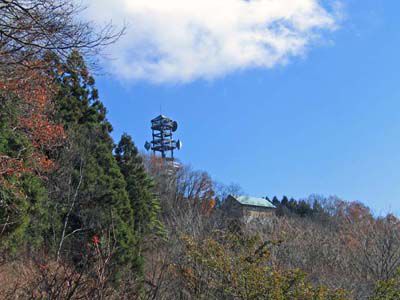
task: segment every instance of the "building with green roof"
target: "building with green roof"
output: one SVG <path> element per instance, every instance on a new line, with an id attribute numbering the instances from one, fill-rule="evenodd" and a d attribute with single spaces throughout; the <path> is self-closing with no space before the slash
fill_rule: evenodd
<path id="1" fill-rule="evenodd" d="M 225 201 L 222 207 L 227 215 L 228 217 L 241 219 L 245 221 L 249 221 L 255 219 L 263 219 L 270 218 L 275 215 L 276 207 L 269 201 L 263 198 L 260 198 L 248 196 L 241 196 L 229 195 Z"/>

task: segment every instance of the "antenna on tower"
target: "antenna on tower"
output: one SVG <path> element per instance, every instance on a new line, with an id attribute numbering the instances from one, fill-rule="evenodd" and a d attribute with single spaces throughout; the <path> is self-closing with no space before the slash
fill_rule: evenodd
<path id="1" fill-rule="evenodd" d="M 151 119 L 152 139 L 151 143 L 147 141 L 144 146 L 147 151 L 152 150 L 155 155 L 157 151 L 161 153 L 161 157 L 167 160 L 174 160 L 174 150 L 178 149 L 179 151 L 182 147 L 182 142 L 179 140 L 174 141 L 173 136 L 173 132 L 176 132 L 178 128 L 178 123 L 169 118 L 161 114 L 152 120 Z M 166 155 L 169 154 L 169 157 Z M 161 104 L 160 107 L 161 110 Z"/>

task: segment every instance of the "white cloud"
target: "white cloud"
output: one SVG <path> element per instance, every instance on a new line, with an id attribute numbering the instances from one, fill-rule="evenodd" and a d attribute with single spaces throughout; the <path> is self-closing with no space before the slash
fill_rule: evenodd
<path id="1" fill-rule="evenodd" d="M 197 79 L 212 79 L 234 71 L 250 68 L 271 68 L 279 64 L 284 64 L 292 57 L 303 55 L 312 42 L 318 37 L 323 30 L 333 30 L 336 25 L 335 17 L 324 8 L 318 0 L 112 0 L 87 0 L 89 5 L 87 13 L 89 18 L 101 23 L 112 19 L 114 23 L 124 21 L 128 23 L 127 33 L 120 41 L 109 49 L 114 60 L 106 62 L 107 67 L 114 74 L 124 79 L 145 80 L 153 82 L 186 82 Z"/>

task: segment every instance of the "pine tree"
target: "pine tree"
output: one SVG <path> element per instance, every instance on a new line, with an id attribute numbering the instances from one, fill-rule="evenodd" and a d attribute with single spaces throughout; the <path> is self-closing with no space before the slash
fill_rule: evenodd
<path id="1" fill-rule="evenodd" d="M 157 198 L 153 191 L 154 183 L 145 170 L 142 159 L 130 136 L 126 134 L 123 134 L 115 150 L 115 156 L 119 167 L 124 177 L 127 184 L 127 189 L 131 205 L 134 210 L 134 227 L 140 238 L 140 243 L 144 237 L 150 234 L 161 234 L 163 231 L 163 227 L 158 218 L 160 210 L 160 206 Z"/>
<path id="2" fill-rule="evenodd" d="M 276 215 L 281 217 L 282 216 L 284 215 L 284 207 L 276 196 L 274 196 L 272 200 L 272 204 L 276 207 Z"/>
<path id="3" fill-rule="evenodd" d="M 106 117 L 106 110 L 99 99 L 94 79 L 89 73 L 81 56 L 77 52 L 73 52 L 65 65 L 54 63 L 59 89 L 56 101 L 57 118 L 63 123 L 69 137 L 69 146 L 59 153 L 59 160 L 69 165 L 65 165 L 64 169 L 71 169 L 70 173 L 63 176 L 53 176 L 53 185 L 64 186 L 58 195 L 63 200 L 60 204 L 62 210 L 55 213 L 60 213 L 63 224 L 60 228 L 60 245 L 58 250 L 65 249 L 64 253 L 72 252 L 77 255 L 81 255 L 85 245 L 95 236 L 100 238 L 111 230 L 116 239 L 118 252 L 115 256 L 118 260 L 119 270 L 123 266 L 129 269 L 135 268 L 136 263 L 136 238 L 133 209 L 127 193 L 125 180 L 112 153 L 114 145 L 110 133 L 112 128 Z M 63 237 L 74 234 L 64 242 Z M 71 182 L 65 187 L 66 181 Z"/>
<path id="4" fill-rule="evenodd" d="M 313 211 L 309 203 L 308 204 L 305 200 L 301 200 L 297 202 L 297 204 L 296 213 L 302 217 L 311 217 L 313 213 Z"/>
<path id="5" fill-rule="evenodd" d="M 281 199 L 281 204 L 284 206 L 288 207 L 289 203 L 289 198 L 288 200 L 287 196 L 283 196 L 282 201 Z"/>
<path id="6" fill-rule="evenodd" d="M 281 203 L 280 202 L 276 196 L 274 196 L 272 200 L 272 205 L 273 203 L 276 207 L 280 206 Z"/>

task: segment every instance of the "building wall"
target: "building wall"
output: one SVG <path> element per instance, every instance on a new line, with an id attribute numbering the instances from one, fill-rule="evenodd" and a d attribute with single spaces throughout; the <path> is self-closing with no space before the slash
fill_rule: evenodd
<path id="1" fill-rule="evenodd" d="M 234 218 L 242 219 L 245 221 L 249 221 L 253 219 L 261 219 L 270 218 L 275 215 L 275 209 L 271 208 L 252 206 L 247 206 L 241 204 L 232 197 L 228 197 L 224 203 L 223 208 L 226 213 L 227 217 Z"/>
<path id="2" fill-rule="evenodd" d="M 228 197 L 224 203 L 223 208 L 225 212 L 227 217 L 232 218 L 238 218 L 238 219 L 243 217 L 243 214 L 242 205 L 235 200 L 231 197 Z"/>
<path id="3" fill-rule="evenodd" d="M 243 218 L 247 221 L 248 221 L 255 219 L 265 219 L 273 217 L 275 214 L 275 209 L 271 208 L 257 207 L 243 206 L 242 208 L 242 212 Z"/>

